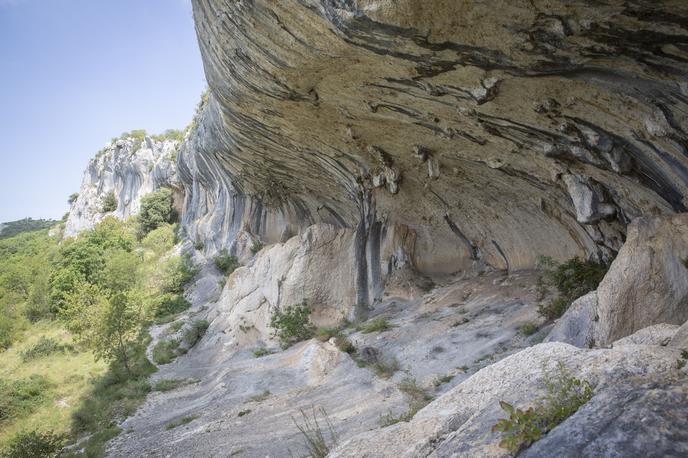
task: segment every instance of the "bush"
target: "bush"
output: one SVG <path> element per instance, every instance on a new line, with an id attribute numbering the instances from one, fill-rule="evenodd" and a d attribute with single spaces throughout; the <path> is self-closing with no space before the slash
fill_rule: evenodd
<path id="1" fill-rule="evenodd" d="M 262 347 L 254 350 L 253 353 L 254 357 L 258 358 L 269 355 L 270 353 L 271 352 L 267 349 Z"/>
<path id="2" fill-rule="evenodd" d="M 502 432 L 502 439 L 499 445 L 512 453 L 517 454 L 538 440 L 544 435 L 573 414 L 593 397 L 593 390 L 588 381 L 576 379 L 570 374 L 563 364 L 559 363 L 557 367 L 557 374 L 553 375 L 546 370 L 545 376 L 546 396 L 534 406 L 524 410 L 518 409 L 504 401 L 500 401 L 501 408 L 508 414 L 510 418 L 500 420 L 493 426 L 492 432 Z"/>
<path id="3" fill-rule="evenodd" d="M 251 247 L 251 251 L 254 255 L 261 251 L 264 246 L 262 242 L 260 240 L 256 240 L 252 245 Z"/>
<path id="4" fill-rule="evenodd" d="M 200 251 L 204 250 L 205 246 L 203 241 L 201 240 L 197 240 L 194 244 L 194 246 L 195 250 Z"/>
<path id="5" fill-rule="evenodd" d="M 361 333 L 366 334 L 376 332 L 383 332 L 388 330 L 392 328 L 393 326 L 389 324 L 387 320 L 383 318 L 379 318 L 371 321 L 365 324 L 361 328 Z"/>
<path id="6" fill-rule="evenodd" d="M 179 340 L 160 340 L 154 347 L 152 351 L 152 356 L 153 360 L 156 364 L 161 365 L 167 364 L 173 361 L 178 355 L 177 349 L 178 349 L 180 344 Z"/>
<path id="7" fill-rule="evenodd" d="M 0 422 L 28 414 L 44 401 L 51 386 L 50 382 L 45 377 L 38 375 L 33 375 L 28 378 L 12 381 L 0 380 Z"/>
<path id="8" fill-rule="evenodd" d="M 271 318 L 270 326 L 273 330 L 273 336 L 278 338 L 283 349 L 285 349 L 298 342 L 309 339 L 314 336 L 315 328 L 310 322 L 311 309 L 305 302 L 298 305 L 287 306 L 283 311 L 278 309 L 274 312 Z"/>
<path id="9" fill-rule="evenodd" d="M 183 386 L 198 382 L 193 379 L 167 379 L 165 380 L 161 380 L 154 385 L 153 388 L 154 391 L 167 392 Z"/>
<path id="10" fill-rule="evenodd" d="M 168 293 L 159 297 L 156 302 L 153 313 L 156 323 L 160 324 L 167 319 L 176 315 L 188 309 L 191 305 L 189 301 L 184 298 L 181 294 L 172 294 Z"/>
<path id="11" fill-rule="evenodd" d="M 200 417 L 197 415 L 193 415 L 191 416 L 187 416 L 173 422 L 169 423 L 165 426 L 165 429 L 168 430 L 187 424 Z"/>
<path id="12" fill-rule="evenodd" d="M 544 257 L 539 260 L 539 264 L 546 266 L 555 266 L 540 279 L 541 286 L 545 289 L 549 286 L 554 286 L 558 290 L 559 296 L 549 303 L 540 305 L 538 310 L 541 315 L 551 320 L 558 318 L 566 311 L 573 301 L 591 291 L 596 289 L 608 270 L 610 265 L 600 264 L 590 261 L 583 261 L 578 258 L 571 259 L 560 265 L 556 265 L 550 258 Z"/>
<path id="13" fill-rule="evenodd" d="M 216 266 L 223 274 L 228 275 L 238 268 L 240 265 L 236 257 L 228 254 L 226 250 L 222 250 L 219 255 L 214 258 L 214 262 Z"/>
<path id="14" fill-rule="evenodd" d="M 208 321 L 204 320 L 195 320 L 191 325 L 184 333 L 183 339 L 189 348 L 193 347 L 205 334 L 209 326 Z"/>
<path id="15" fill-rule="evenodd" d="M 141 200 L 141 205 L 138 217 L 139 227 L 139 238 L 143 238 L 150 232 L 166 223 L 170 224 L 175 222 L 177 216 L 173 206 L 173 201 L 172 190 L 168 188 L 164 188 L 144 196 Z"/>
<path id="16" fill-rule="evenodd" d="M 108 213 L 117 210 L 118 206 L 117 199 L 114 192 L 106 194 L 102 199 L 101 204 L 101 213 Z"/>
<path id="17" fill-rule="evenodd" d="M 183 256 L 171 259 L 164 264 L 158 274 L 159 289 L 164 293 L 180 294 L 184 292 L 184 287 L 198 274 L 199 269 L 195 267 L 189 255 L 183 255 Z"/>
<path id="18" fill-rule="evenodd" d="M 32 346 L 25 349 L 20 353 L 21 358 L 24 362 L 48 356 L 54 353 L 63 352 L 67 349 L 67 346 L 60 343 L 54 339 L 50 338 L 41 337 L 37 343 Z"/>
<path id="19" fill-rule="evenodd" d="M 315 333 L 315 338 L 322 342 L 328 342 L 331 338 L 340 336 L 340 331 L 335 328 L 319 328 Z"/>
<path id="20" fill-rule="evenodd" d="M 68 199 L 68 204 L 71 205 L 78 199 L 79 195 L 78 193 L 74 193 L 70 195 Z"/>
<path id="21" fill-rule="evenodd" d="M 538 331 L 538 327 L 535 323 L 529 322 L 524 324 L 520 327 L 520 331 L 522 335 L 527 336 L 525 337 L 530 336 L 534 334 Z"/>
<path id="22" fill-rule="evenodd" d="M 6 449 L 0 455 L 3 458 L 52 458 L 57 456 L 62 447 L 64 442 L 64 438 L 49 432 L 30 431 L 18 433 L 9 440 Z"/>

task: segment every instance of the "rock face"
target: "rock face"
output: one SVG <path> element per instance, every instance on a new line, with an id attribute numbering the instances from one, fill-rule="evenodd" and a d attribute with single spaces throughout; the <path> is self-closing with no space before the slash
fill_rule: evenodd
<path id="1" fill-rule="evenodd" d="M 182 155 L 180 174 L 186 188 L 185 225 L 192 236 L 212 239 L 212 247 L 228 246 L 241 229 L 269 243 L 284 241 L 315 222 L 355 229 L 357 248 L 355 283 L 360 301 L 371 302 L 370 285 L 387 281 L 375 271 L 395 261 L 377 250 L 392 228 L 403 226 L 415 241 L 403 258 L 414 270 L 430 275 L 494 268 L 527 269 L 541 253 L 562 261 L 575 255 L 605 259 L 622 246 L 628 221 L 642 215 L 685 211 L 688 179 L 686 121 L 688 89 L 684 80 L 688 68 L 682 48 L 688 40 L 688 5 L 680 1 L 598 2 L 594 4 L 556 1 L 543 5 L 524 0 L 497 3 L 436 0 L 275 2 L 270 0 L 193 0 L 194 17 L 211 94 L 191 149 Z"/>
<path id="2" fill-rule="evenodd" d="M 114 141 L 99 152 L 97 156 L 89 162 L 76 200 L 72 202 L 64 233 L 64 237 L 73 237 L 83 230 L 90 229 L 104 217 L 110 214 L 123 220 L 138 213 L 141 197 L 163 186 L 177 187 L 175 159 L 178 142 L 170 141 L 155 141 L 147 137 L 143 141 L 133 138 L 125 138 Z M 103 212 L 103 199 L 110 194 L 114 194 L 117 206 L 115 210 L 108 212 Z"/>
<path id="3" fill-rule="evenodd" d="M 636 456 L 647 450 L 648 442 L 658 447 L 654 456 L 680 456 L 688 451 L 688 435 L 674 420 L 688 414 L 688 384 L 685 378 L 680 378 L 675 366 L 678 350 L 661 347 L 626 346 L 611 350 L 582 350 L 565 344 L 551 343 L 538 345 L 520 352 L 482 370 L 427 406 L 410 421 L 379 430 L 364 433 L 345 442 L 330 454 L 330 458 L 391 457 L 511 457 L 507 450 L 499 447 L 499 433 L 491 432 L 491 427 L 506 414 L 499 408 L 499 401 L 504 400 L 524 410 L 545 394 L 543 368 L 562 362 L 578 377 L 588 380 L 595 388 L 595 394 L 591 401 L 523 454 L 527 456 Z M 646 422 L 638 422 L 636 418 L 645 418 Z M 628 441 L 629 435 L 638 439 Z"/>
<path id="4" fill-rule="evenodd" d="M 552 341 L 564 341 L 580 346 L 606 345 L 647 326 L 665 323 L 679 326 L 688 320 L 688 218 L 688 214 L 679 214 L 668 217 L 652 217 L 636 219 L 629 227 L 627 240 L 597 290 L 577 300 L 558 322 L 548 339 Z"/>

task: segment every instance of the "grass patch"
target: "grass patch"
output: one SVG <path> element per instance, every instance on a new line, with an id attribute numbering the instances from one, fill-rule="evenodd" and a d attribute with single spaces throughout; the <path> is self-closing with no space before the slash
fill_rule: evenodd
<path id="1" fill-rule="evenodd" d="M 336 446 L 338 442 L 338 438 L 326 412 L 323 408 L 316 409 L 314 406 L 310 415 L 301 408 L 302 424 L 292 417 L 293 422 L 301 433 L 304 439 L 304 445 L 307 451 L 307 456 L 314 458 L 326 458 L 332 448 Z M 317 420 L 320 415 L 321 421 Z"/>
<path id="2" fill-rule="evenodd" d="M 194 379 L 164 379 L 166 380 L 161 380 L 155 383 L 152 388 L 153 391 L 166 392 L 171 391 L 175 389 L 195 383 L 198 381 Z"/>
<path id="3" fill-rule="evenodd" d="M 340 335 L 335 338 L 335 344 L 339 350 L 345 353 L 352 355 L 356 353 L 356 348 L 352 342 L 346 337 Z"/>
<path id="4" fill-rule="evenodd" d="M 4 451 L 0 452 L 0 457 L 5 458 L 51 458 L 56 457 L 64 444 L 65 440 L 64 436 L 55 434 L 51 432 L 29 431 L 31 432 L 22 432 L 18 433 L 8 440 Z"/>
<path id="5" fill-rule="evenodd" d="M 167 364 L 173 361 L 178 355 L 177 351 L 180 344 L 179 340 L 162 340 L 157 343 L 154 347 L 152 351 L 152 356 L 153 360 L 156 364 L 161 365 Z"/>
<path id="6" fill-rule="evenodd" d="M 185 425 L 191 422 L 200 417 L 199 415 L 190 415 L 192 416 L 187 416 L 180 418 L 180 419 L 165 425 L 165 429 L 168 430 L 174 429 L 174 428 Z"/>
<path id="7" fill-rule="evenodd" d="M 205 334 L 209 326 L 208 321 L 204 320 L 195 320 L 188 329 L 184 332 L 183 339 L 189 348 L 193 347 Z"/>
<path id="8" fill-rule="evenodd" d="M 315 331 L 315 338 L 322 342 L 328 342 L 331 338 L 340 336 L 341 334 L 340 330 L 336 328 L 320 328 Z"/>
<path id="9" fill-rule="evenodd" d="M 261 393 L 257 395 L 255 395 L 249 398 L 251 400 L 249 401 L 257 402 L 261 402 L 267 399 L 271 396 L 271 392 L 270 391 L 266 389 Z"/>
<path id="10" fill-rule="evenodd" d="M 363 334 L 367 334 L 375 332 L 383 332 L 395 327 L 389 323 L 386 319 L 382 318 L 378 318 L 366 323 L 361 326 L 360 330 Z"/>
<path id="11" fill-rule="evenodd" d="M 0 379 L 0 424 L 7 421 L 29 414 L 48 398 L 51 385 L 48 379 L 41 375 L 35 374 L 27 378 L 11 381 Z"/>
<path id="12" fill-rule="evenodd" d="M 454 375 L 447 374 L 445 375 L 436 377 L 433 383 L 435 387 L 438 387 L 442 385 L 450 382 L 454 379 Z"/>
<path id="13" fill-rule="evenodd" d="M 532 335 L 536 333 L 538 331 L 538 327 L 536 323 L 529 322 L 522 325 L 519 330 L 522 335 L 527 337 Z"/>
<path id="14" fill-rule="evenodd" d="M 253 353 L 254 357 L 259 358 L 271 354 L 271 352 L 267 349 L 263 347 L 262 347 L 254 350 Z"/>
<path id="15" fill-rule="evenodd" d="M 415 379 L 410 378 L 406 378 L 399 383 L 397 387 L 409 400 L 409 407 L 407 411 L 396 416 L 390 412 L 380 417 L 379 422 L 380 426 L 385 427 L 401 422 L 409 422 L 415 415 L 419 411 L 434 399 L 427 391 L 418 385 Z"/>
<path id="16" fill-rule="evenodd" d="M 99 457 L 104 456 L 106 443 L 121 432 L 120 428 L 116 424 L 134 413 L 151 390 L 148 377 L 157 370 L 147 359 L 145 354 L 146 340 L 130 349 L 131 356 L 129 373 L 119 362 L 112 362 L 107 373 L 93 382 L 91 390 L 83 399 L 77 410 L 72 414 L 72 433 L 73 439 L 82 436 L 88 437 L 80 445 L 84 450 L 82 454 L 77 456 Z"/>
<path id="17" fill-rule="evenodd" d="M 35 344 L 21 351 L 20 355 L 23 362 L 27 362 L 33 360 L 46 357 L 59 352 L 64 352 L 69 349 L 73 349 L 73 346 L 60 343 L 59 341 L 53 338 L 48 338 L 41 336 Z"/>
<path id="18" fill-rule="evenodd" d="M 165 332 L 167 335 L 171 335 L 176 333 L 183 327 L 184 323 L 182 320 L 179 320 L 174 322 L 167 328 Z"/>
<path id="19" fill-rule="evenodd" d="M 546 370 L 545 375 L 546 396 L 531 407 L 526 410 L 518 409 L 504 401 L 500 401 L 501 408 L 508 414 L 508 418 L 499 420 L 493 427 L 492 432 L 502 432 L 502 439 L 499 445 L 512 453 L 517 454 L 528 447 L 573 414 L 593 397 L 593 390 L 588 381 L 574 378 L 562 363 L 558 363 L 555 375 Z"/>
<path id="20" fill-rule="evenodd" d="M 399 364 L 396 358 L 393 357 L 386 360 L 381 360 L 374 363 L 371 367 L 375 374 L 379 377 L 386 379 L 391 377 L 395 373 L 399 370 Z"/>

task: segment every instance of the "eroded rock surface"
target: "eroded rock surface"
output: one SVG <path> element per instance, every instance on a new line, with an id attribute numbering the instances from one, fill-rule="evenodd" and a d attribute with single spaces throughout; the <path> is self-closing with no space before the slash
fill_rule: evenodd
<path id="1" fill-rule="evenodd" d="M 155 141 L 147 136 L 144 141 L 129 137 L 116 140 L 109 144 L 90 161 L 84 175 L 77 199 L 72 203 L 64 232 L 64 237 L 75 237 L 79 232 L 93 228 L 104 217 L 110 215 L 124 220 L 138 213 L 141 197 L 162 187 L 177 187 L 177 168 L 175 164 L 176 151 L 179 141 Z M 116 210 L 103 212 L 103 199 L 113 193 L 116 201 Z"/>
<path id="2" fill-rule="evenodd" d="M 596 291 L 578 299 L 558 322 L 548 339 L 552 341 L 564 341 L 580 346 L 605 345 L 650 325 L 665 324 L 682 325 L 688 318 L 688 220 L 688 214 L 679 214 L 668 217 L 655 217 L 639 218 L 630 224 L 626 242 Z"/>

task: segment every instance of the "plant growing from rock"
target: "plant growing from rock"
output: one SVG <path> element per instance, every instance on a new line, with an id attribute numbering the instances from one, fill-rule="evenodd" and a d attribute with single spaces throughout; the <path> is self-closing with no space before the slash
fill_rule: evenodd
<path id="1" fill-rule="evenodd" d="M 165 427 L 166 431 L 189 423 L 198 418 L 199 418 L 199 415 L 193 415 L 191 416 L 186 416 L 180 419 L 167 424 Z"/>
<path id="2" fill-rule="evenodd" d="M 209 326 L 208 320 L 195 320 L 191 325 L 184 333 L 183 339 L 189 348 L 193 347 L 205 334 Z"/>
<path id="3" fill-rule="evenodd" d="M 35 457 L 48 458 L 57 457 L 65 441 L 65 437 L 49 432 L 31 431 L 29 432 L 21 432 L 15 435 L 9 440 L 5 450 L 0 453 L 0 458 L 31 458 Z"/>
<path id="4" fill-rule="evenodd" d="M 375 332 L 383 332 L 388 330 L 393 327 L 386 319 L 382 318 L 378 318 L 371 321 L 362 325 L 360 330 L 363 334 L 367 334 Z"/>
<path id="5" fill-rule="evenodd" d="M 548 269 L 547 273 L 540 277 L 538 283 L 543 297 L 549 287 L 555 287 L 560 295 L 548 303 L 539 304 L 538 312 L 548 319 L 552 320 L 560 317 L 576 299 L 597 288 L 609 268 L 609 265 L 596 263 L 592 261 L 585 261 L 575 257 L 558 266 L 550 257 L 540 257 L 537 264 Z"/>
<path id="6" fill-rule="evenodd" d="M 292 417 L 294 423 L 304 438 L 304 445 L 308 453 L 307 456 L 314 458 L 326 458 L 332 448 L 337 445 L 338 439 L 335 431 L 324 408 L 317 409 L 313 407 L 310 416 L 302 409 L 300 410 L 303 422 L 302 424 Z M 318 416 L 322 417 L 321 421 L 325 423 L 321 426 Z"/>
<path id="7" fill-rule="evenodd" d="M 219 255 L 214 258 L 214 264 L 223 274 L 228 275 L 230 274 L 240 266 L 238 260 L 235 256 L 229 255 L 226 250 L 222 250 Z"/>
<path id="8" fill-rule="evenodd" d="M 172 190 L 168 188 L 163 188 L 143 197 L 141 201 L 140 211 L 138 216 L 139 230 L 139 238 L 143 238 L 147 234 L 153 230 L 167 223 L 172 223 L 176 220 L 177 216 L 173 206 L 173 201 Z"/>
<path id="9" fill-rule="evenodd" d="M 273 330 L 273 337 L 277 337 L 282 348 L 285 349 L 298 342 L 312 338 L 316 329 L 310 321 L 311 308 L 305 303 L 288 306 L 282 310 L 276 309 L 271 317 L 270 326 Z"/>
<path id="10" fill-rule="evenodd" d="M 102 199 L 101 204 L 101 213 L 107 213 L 112 212 L 116 210 L 118 206 L 117 200 L 114 192 L 106 194 Z"/>
<path id="11" fill-rule="evenodd" d="M 502 432 L 502 439 L 499 445 L 515 454 L 530 446 L 544 435 L 573 414 L 593 397 L 593 389 L 588 381 L 578 379 L 572 376 L 560 361 L 557 365 L 557 374 L 553 375 L 545 369 L 545 386 L 548 393 L 533 406 L 525 410 L 519 409 L 504 401 L 500 401 L 500 407 L 508 414 L 509 418 L 500 420 L 493 426 L 492 432 Z"/>

